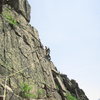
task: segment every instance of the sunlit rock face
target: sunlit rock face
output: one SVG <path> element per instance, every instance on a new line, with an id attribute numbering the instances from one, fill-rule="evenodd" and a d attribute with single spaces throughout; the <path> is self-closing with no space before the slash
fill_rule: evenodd
<path id="1" fill-rule="evenodd" d="M 48 47 L 44 47 L 39 38 L 38 31 L 33 27 L 29 24 L 30 18 L 30 6 L 27 1 L 28 0 L 2 0 L 0 7 L 1 14 L 0 15 L 0 100 L 51 100 L 71 100 L 68 98 L 74 98 L 74 100 L 88 100 L 87 96 L 85 94 L 82 89 L 79 88 L 78 83 L 74 80 L 70 80 L 66 75 L 59 73 L 57 69 L 51 60 L 50 54 L 50 50 Z"/>
<path id="2" fill-rule="evenodd" d="M 30 6 L 27 0 L 9 0 L 9 5 L 16 10 L 19 14 L 23 15 L 23 17 L 25 17 L 27 21 L 30 21 Z"/>

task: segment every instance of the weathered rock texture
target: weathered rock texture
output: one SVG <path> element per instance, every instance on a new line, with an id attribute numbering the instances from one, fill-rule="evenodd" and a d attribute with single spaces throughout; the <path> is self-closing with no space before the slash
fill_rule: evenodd
<path id="1" fill-rule="evenodd" d="M 30 6 L 27 1 L 28 0 L 2 0 L 0 1 L 5 1 L 0 4 L 0 31 L 0 100 L 50 100 L 69 100 L 66 96 L 70 94 L 76 97 L 77 99 L 82 100 L 88 100 L 88 99 L 82 89 L 81 90 L 75 80 L 69 80 L 69 79 L 66 75 L 62 74 L 59 73 L 54 65 L 50 60 L 49 49 L 47 48 L 45 49 L 42 44 L 39 38 L 37 30 L 29 24 L 30 18 Z M 30 92 L 32 96 L 26 96 L 25 98 L 25 92 L 23 97 L 22 92 L 26 90 L 22 90 L 22 83 L 23 85 L 27 84 L 33 88 L 28 91 L 29 92 Z"/>

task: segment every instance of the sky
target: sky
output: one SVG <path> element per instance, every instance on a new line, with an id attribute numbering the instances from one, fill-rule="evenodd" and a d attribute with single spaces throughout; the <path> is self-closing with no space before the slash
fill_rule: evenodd
<path id="1" fill-rule="evenodd" d="M 79 87 L 83 89 L 90 100 L 98 100 L 100 97 L 100 0 L 28 0 L 31 6 L 31 21 L 30 23 L 38 30 L 40 38 L 43 44 L 47 46 L 51 49 L 51 56 L 52 60 L 58 69 L 61 73 L 65 73 L 70 79 L 74 79 L 79 83 Z"/>

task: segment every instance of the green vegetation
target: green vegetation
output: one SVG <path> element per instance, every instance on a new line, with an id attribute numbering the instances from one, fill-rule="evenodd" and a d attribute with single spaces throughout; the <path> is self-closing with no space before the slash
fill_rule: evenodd
<path id="1" fill-rule="evenodd" d="M 67 100 L 79 100 L 77 98 L 70 94 L 69 94 L 65 96 Z"/>
<path id="2" fill-rule="evenodd" d="M 7 21 L 11 24 L 13 25 L 17 25 L 17 21 L 10 15 L 6 15 L 4 16 Z"/>
<path id="3" fill-rule="evenodd" d="M 32 87 L 32 86 L 26 83 L 22 83 L 20 86 L 21 91 L 20 92 L 20 96 L 26 99 L 31 99 L 29 98 L 36 99 L 41 97 L 45 94 L 45 90 L 43 89 L 39 89 L 34 93 L 36 94 L 32 94 L 31 92 L 33 88 Z"/>
<path id="4" fill-rule="evenodd" d="M 56 89 L 59 90 L 59 87 L 56 83 Z"/>
<path id="5" fill-rule="evenodd" d="M 44 95 L 45 93 L 46 92 L 42 89 L 38 89 L 37 93 L 38 95 L 38 97 Z"/>
<path id="6" fill-rule="evenodd" d="M 11 9 L 6 9 L 3 13 L 2 15 L 5 19 L 7 21 L 11 24 L 13 25 L 17 25 L 17 23 L 16 19 L 13 18 L 15 17 L 11 15 L 13 15 L 11 11 L 9 10 Z"/>
<path id="7" fill-rule="evenodd" d="M 20 85 L 21 89 L 20 96 L 24 98 L 28 98 L 26 99 L 33 98 L 37 98 L 37 96 L 36 95 L 31 93 L 32 87 L 32 86 L 26 83 L 23 83 L 22 85 L 21 83 L 21 87 Z"/>

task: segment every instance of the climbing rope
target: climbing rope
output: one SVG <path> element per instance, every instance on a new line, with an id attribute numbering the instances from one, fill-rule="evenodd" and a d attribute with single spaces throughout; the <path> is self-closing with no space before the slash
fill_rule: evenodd
<path id="1" fill-rule="evenodd" d="M 3 100 L 6 100 L 6 85 L 8 78 L 6 76 L 4 88 L 4 93 Z"/>
<path id="2" fill-rule="evenodd" d="M 6 100 L 6 93 L 7 87 L 6 83 L 7 85 L 7 81 L 10 77 L 14 76 L 19 73 L 22 72 L 28 68 L 31 68 L 29 67 L 25 68 L 24 68 L 9 75 L 10 76 L 6 76 L 4 77 L 5 81 L 4 86 L 1 81 L 1 83 L 0 83 L 4 88 L 3 100 Z M 39 63 L 37 62 L 34 60 L 33 59 L 34 63 Z M 15 95 L 19 97 L 19 96 L 15 94 Z M 13 92 L 12 89 L 11 92 Z M 2 81 L 4 81 L 3 79 Z M 7 74 L 7 71 L 6 72 Z"/>

